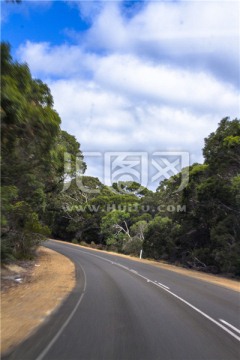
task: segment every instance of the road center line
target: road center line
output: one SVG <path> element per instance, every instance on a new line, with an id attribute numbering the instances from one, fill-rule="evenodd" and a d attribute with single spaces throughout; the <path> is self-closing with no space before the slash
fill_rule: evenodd
<path id="1" fill-rule="evenodd" d="M 129 268 L 119 263 L 112 263 L 115 264 L 120 267 L 124 268 L 125 270 L 129 270 Z"/>
<path id="2" fill-rule="evenodd" d="M 133 272 L 135 275 L 140 277 L 147 281 L 149 283 L 151 283 L 156 286 L 167 292 L 177 299 L 193 309 L 194 310 L 213 323 L 225 331 L 237 340 L 240 341 L 240 337 L 234 333 L 225 326 L 208 315 L 190 303 L 171 291 L 166 286 L 159 283 L 157 283 L 138 273 Z M 88 255 L 93 256 L 108 262 L 114 265 L 119 266 L 118 263 L 112 261 L 101 256 L 100 256 L 78 249 L 78 251 Z M 132 271 L 127 268 L 126 270 L 130 272 L 130 271 Z M 221 320 L 219 320 L 225 323 L 227 322 Z"/>
<path id="3" fill-rule="evenodd" d="M 159 282 L 158 283 L 158 284 L 166 288 L 167 289 L 171 289 L 169 287 Z"/>
<path id="4" fill-rule="evenodd" d="M 226 325 L 231 328 L 235 331 L 240 334 L 240 330 L 232 325 L 226 321 L 222 319 L 219 319 L 220 321 Z"/>
<path id="5" fill-rule="evenodd" d="M 135 270 L 134 269 L 130 269 L 130 271 L 136 274 L 137 274 L 139 273 Z"/>
<path id="6" fill-rule="evenodd" d="M 160 287 L 167 292 L 176 298 L 190 307 L 203 316 L 218 326 L 224 330 L 229 334 L 239 341 L 240 341 L 240 337 L 238 336 L 230 330 L 217 321 L 190 303 L 182 298 L 171 291 L 151 281 L 149 281 L 153 284 Z"/>

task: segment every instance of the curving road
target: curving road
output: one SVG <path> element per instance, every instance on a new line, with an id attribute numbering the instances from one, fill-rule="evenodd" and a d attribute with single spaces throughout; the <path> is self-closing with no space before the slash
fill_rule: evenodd
<path id="1" fill-rule="evenodd" d="M 62 305 L 37 332 L 12 352 L 1 359 L 34 360 L 159 360 L 231 360 L 240 358 L 240 324 L 239 293 L 225 288 L 146 264 L 132 260 L 54 241 L 49 241 L 46 246 L 69 257 L 76 265 L 77 284 L 74 290 Z"/>

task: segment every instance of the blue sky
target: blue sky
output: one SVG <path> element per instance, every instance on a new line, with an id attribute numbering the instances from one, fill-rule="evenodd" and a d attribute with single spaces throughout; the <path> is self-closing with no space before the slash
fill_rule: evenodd
<path id="1" fill-rule="evenodd" d="M 14 58 L 21 62 L 27 62 L 34 77 L 42 79 L 50 88 L 55 100 L 55 108 L 61 116 L 63 129 L 76 136 L 81 145 L 81 149 L 86 153 L 97 152 L 99 155 L 86 157 L 89 175 L 103 177 L 103 161 L 105 152 L 135 152 L 148 153 L 150 161 L 154 152 L 190 152 L 190 162 L 202 162 L 202 149 L 204 145 L 204 138 L 217 128 L 218 122 L 224 117 L 239 118 L 240 110 L 239 90 L 240 86 L 239 61 L 240 1 L 201 1 L 94 1 L 24 1 L 18 5 L 1 2 L 1 20 L 2 40 L 11 42 Z M 148 186 L 153 187 L 151 180 L 149 175 Z"/>

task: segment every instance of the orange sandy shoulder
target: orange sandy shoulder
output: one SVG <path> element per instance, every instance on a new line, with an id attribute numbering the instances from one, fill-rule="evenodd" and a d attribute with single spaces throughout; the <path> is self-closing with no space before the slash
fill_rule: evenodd
<path id="1" fill-rule="evenodd" d="M 58 307 L 75 286 L 75 266 L 68 258 L 56 252 L 41 246 L 38 251 L 38 257 L 34 265 L 28 281 L 1 292 L 1 353 L 8 351 L 26 338 Z M 18 266 L 13 266 L 13 270 L 21 272 Z"/>
<path id="2" fill-rule="evenodd" d="M 83 248 L 87 248 L 88 250 L 97 251 L 97 252 L 111 254 L 120 257 L 131 259 L 131 260 L 152 265 L 154 266 L 181 274 L 200 280 L 217 285 L 239 292 L 240 292 L 240 282 L 236 280 L 232 280 L 221 276 L 204 273 L 199 271 L 195 271 L 190 269 L 186 269 L 179 266 L 173 265 L 168 264 L 160 261 L 156 261 L 148 259 L 141 259 L 131 256 L 98 249 L 91 249 L 90 247 L 86 247 L 76 244 L 72 244 L 70 245 Z M 66 244 L 66 242 L 59 240 L 53 240 L 56 241 L 62 242 Z"/>

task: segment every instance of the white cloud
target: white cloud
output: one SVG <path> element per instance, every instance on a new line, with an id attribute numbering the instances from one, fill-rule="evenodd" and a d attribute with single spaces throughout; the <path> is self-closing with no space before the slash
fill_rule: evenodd
<path id="1" fill-rule="evenodd" d="M 233 109 L 238 102 L 239 97 L 237 91 L 230 85 L 222 83 L 210 75 L 205 73 L 176 68 L 164 65 L 155 65 L 132 56 L 113 55 L 106 58 L 102 58 L 99 62 L 94 76 L 96 81 L 118 92 L 126 94 L 137 99 L 145 100 L 151 102 L 157 101 L 175 106 L 187 107 L 209 111 L 210 108 L 216 108 L 216 100 L 219 111 L 229 109 Z"/>
<path id="2" fill-rule="evenodd" d="M 21 61 L 27 61 L 31 68 L 31 71 L 37 76 L 47 76 L 45 75 L 55 76 L 66 77 L 78 75 L 84 76 L 89 69 L 94 68 L 94 65 L 97 58 L 95 55 L 86 53 L 78 46 L 69 46 L 66 44 L 59 46 L 51 46 L 48 42 L 40 43 L 33 43 L 29 41 L 19 47 L 18 52 L 18 56 Z"/>
<path id="3" fill-rule="evenodd" d="M 62 80 L 49 83 L 51 89 L 55 100 L 55 106 L 59 113 L 63 121 L 63 125 L 67 130 L 76 135 L 82 145 L 82 149 L 89 151 L 121 151 L 131 150 L 152 151 L 160 149 L 163 150 L 182 150 L 200 153 L 203 142 L 203 138 L 216 128 L 217 123 L 221 118 L 220 112 L 210 112 L 194 113 L 194 106 L 192 111 L 179 105 L 164 105 L 156 98 L 155 103 L 152 98 L 151 101 L 139 101 L 137 94 L 134 100 L 134 90 L 131 94 L 131 99 L 128 92 L 112 90 L 97 86 L 91 82 L 72 80 Z"/>
<path id="4" fill-rule="evenodd" d="M 192 162 L 202 161 L 201 149 L 204 145 L 204 138 L 217 128 L 217 123 L 225 116 L 238 117 L 240 112 L 240 98 L 237 88 L 238 80 L 234 72 L 239 64 L 238 53 L 236 49 L 238 30 L 237 4 L 226 2 L 151 2 L 130 18 L 123 17 L 118 3 L 106 2 L 97 8 L 95 17 L 91 18 L 92 26 L 81 38 L 81 45 L 68 45 L 52 46 L 48 43 L 35 43 L 27 42 L 19 48 L 19 59 L 28 63 L 34 75 L 48 82 L 54 97 L 55 107 L 62 119 L 63 128 L 76 136 L 80 143 L 83 151 L 146 151 L 150 154 L 155 151 L 190 151 Z M 89 164 L 88 175 L 100 176 L 100 165 L 93 159 Z M 85 16 L 91 16 L 85 7 Z"/>
<path id="5" fill-rule="evenodd" d="M 120 11 L 119 4 L 106 2 L 103 9 L 96 18 L 91 28 L 83 38 L 86 48 L 92 50 L 96 48 L 107 51 L 121 53 L 137 53 L 139 57 L 150 58 L 157 62 L 162 61 L 193 67 L 204 68 L 214 72 L 221 78 L 226 73 L 233 81 L 239 71 L 239 22 L 240 2 L 225 2 L 221 1 L 209 2 L 194 1 L 160 2 L 150 2 L 138 13 L 130 19 L 124 18 Z"/>
<path id="6" fill-rule="evenodd" d="M 116 54 L 102 57 L 95 55 L 84 53 L 80 47 L 64 45 L 53 47 L 46 43 L 34 44 L 29 42 L 20 47 L 19 54 L 22 61 L 27 61 L 35 76 L 56 76 L 69 79 L 64 84 L 71 83 L 72 88 L 67 90 L 72 92 L 72 102 L 83 100 L 83 105 L 88 112 L 90 111 L 94 93 L 94 102 L 101 101 L 101 104 L 110 100 L 104 93 L 110 93 L 112 97 L 124 98 L 125 102 L 117 106 L 125 106 L 126 98 L 135 106 L 139 103 L 159 104 L 166 106 L 186 108 L 192 111 L 203 113 L 211 112 L 226 115 L 237 116 L 239 109 L 239 94 L 233 85 L 221 81 L 210 74 L 199 71 L 158 64 L 138 58 L 134 55 L 122 55 Z M 88 91 L 79 94 L 76 83 L 72 78 L 81 79 L 81 88 Z M 112 117 L 114 110 L 110 106 Z M 86 118 L 90 115 L 85 114 Z M 87 77 L 91 78 L 90 82 Z"/>
<path id="7" fill-rule="evenodd" d="M 211 75 L 200 72 L 191 72 L 187 70 L 164 65 L 158 65 L 138 59 L 135 55 L 111 55 L 103 57 L 95 56 L 95 62 L 91 60 L 85 65 L 92 74 L 91 79 L 86 79 L 82 73 L 82 68 L 77 65 L 89 56 L 76 46 L 72 47 L 63 46 L 52 48 L 47 44 L 35 44 L 27 43 L 25 47 L 21 47 L 22 60 L 26 60 L 29 64 L 35 75 L 57 75 L 64 78 L 69 67 L 72 73 L 68 74 L 67 79 L 47 80 L 53 94 L 56 108 L 62 119 L 64 128 L 77 136 L 84 150 L 104 151 L 144 149 L 155 150 L 159 148 L 185 150 L 200 154 L 203 142 L 203 138 L 216 128 L 217 123 L 223 117 L 229 115 L 233 117 L 237 116 L 239 112 L 239 96 L 235 88 L 231 84 L 222 83 Z M 59 62 L 58 58 L 62 58 L 62 65 L 56 70 L 55 64 Z"/>

